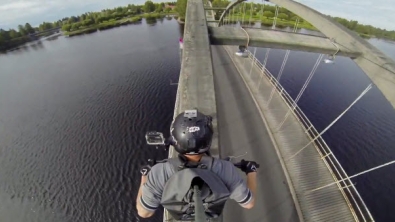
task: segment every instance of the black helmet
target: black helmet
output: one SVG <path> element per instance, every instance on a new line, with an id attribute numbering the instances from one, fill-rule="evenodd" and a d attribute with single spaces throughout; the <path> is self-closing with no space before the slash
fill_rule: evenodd
<path id="1" fill-rule="evenodd" d="M 178 115 L 174 120 L 171 125 L 171 135 L 174 142 L 174 147 L 178 153 L 183 154 L 189 154 L 189 155 L 205 153 L 210 149 L 211 141 L 213 133 L 212 124 L 212 117 L 204 115 L 196 110 L 186 110 L 186 111 Z"/>

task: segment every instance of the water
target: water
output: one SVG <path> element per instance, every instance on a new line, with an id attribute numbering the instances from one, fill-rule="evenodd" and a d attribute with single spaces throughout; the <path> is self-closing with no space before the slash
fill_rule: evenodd
<path id="1" fill-rule="evenodd" d="M 348 174 L 352 175 L 395 159 L 395 113 L 392 107 L 379 90 L 374 87 L 322 136 L 325 140 Z M 323 130 L 354 101 L 371 82 L 364 72 L 349 58 L 341 57 L 336 57 L 336 64 L 326 64 L 321 62 L 315 74 L 298 103 L 309 119 L 316 127 L 319 132 Z M 395 164 L 385 168 L 357 177 L 353 181 L 376 221 L 395 221 L 395 216 L 392 212 L 395 208 L 395 189 L 393 189 L 395 182 L 392 175 L 395 175 Z M 291 52 L 283 72 L 280 82 L 295 100 L 312 69 L 319 55 L 314 53 L 296 52 Z M 274 75 L 278 76 L 286 50 L 270 50 L 267 67 Z M 371 43 L 394 59 L 395 45 L 391 42 L 372 39 Z M 267 49 L 257 49 L 256 56 L 263 62 Z"/>
<path id="2" fill-rule="evenodd" d="M 145 160 L 154 156 L 164 158 L 167 153 L 148 148 L 144 143 L 144 132 L 155 129 L 167 132 L 172 118 L 177 86 L 170 86 L 170 81 L 177 82 L 180 66 L 178 50 L 178 39 L 182 29 L 174 20 L 169 21 L 165 19 L 154 24 L 133 25 L 109 30 L 89 35 L 70 38 L 63 37 L 0 56 L 0 222 L 37 221 L 140 221 L 135 212 L 135 200 L 140 181 L 138 170 Z M 323 136 L 350 175 L 391 160 L 395 159 L 394 139 L 395 112 L 375 87 Z M 322 130 L 354 100 L 369 83 L 369 78 L 348 58 L 337 57 L 335 65 L 321 64 L 301 99 L 299 104 L 318 129 Z M 395 221 L 395 216 L 390 213 L 395 203 L 393 198 L 395 181 L 391 176 L 395 174 L 395 167 L 391 166 L 354 179 L 357 187 L 377 221 Z M 313 53 L 291 52 L 281 82 L 295 98 L 312 68 L 318 55 Z M 274 74 L 278 74 L 285 52 L 282 50 L 271 50 L 268 67 Z M 370 40 L 383 51 L 394 52 L 394 45 L 380 40 Z M 161 221 L 162 212 L 158 211 L 154 218 L 146 221 Z M 258 49 L 257 53 L 262 62 L 265 49 Z"/>
<path id="3" fill-rule="evenodd" d="M 140 181 L 139 167 L 148 159 L 155 155 L 159 158 L 166 158 L 166 151 L 156 152 L 145 145 L 144 133 L 148 130 L 168 131 L 173 114 L 177 86 L 170 86 L 170 80 L 177 82 L 180 69 L 180 62 L 178 48 L 179 28 L 176 22 L 164 20 L 154 25 L 142 24 L 113 29 L 90 35 L 70 38 L 61 37 L 54 41 L 45 41 L 34 49 L 16 52 L 0 56 L 0 186 L 0 222 L 37 221 L 136 221 L 135 200 Z M 158 211 L 153 221 L 160 221 L 162 216 Z"/>

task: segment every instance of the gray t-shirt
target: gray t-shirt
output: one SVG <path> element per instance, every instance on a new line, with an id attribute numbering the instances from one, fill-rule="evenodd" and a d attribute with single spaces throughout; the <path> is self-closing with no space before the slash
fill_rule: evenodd
<path id="1" fill-rule="evenodd" d="M 151 211 L 155 211 L 159 207 L 164 187 L 167 181 L 176 171 L 170 163 L 164 162 L 166 163 L 159 163 L 153 166 L 151 170 L 147 176 L 147 182 L 143 185 L 142 190 L 142 195 L 140 199 L 141 205 L 147 210 Z M 212 170 L 224 183 L 227 187 L 231 194 L 229 198 L 236 201 L 242 205 L 248 204 L 252 198 L 252 195 L 246 184 L 245 180 L 241 177 L 236 167 L 230 162 L 225 160 L 219 159 L 214 159 Z"/>

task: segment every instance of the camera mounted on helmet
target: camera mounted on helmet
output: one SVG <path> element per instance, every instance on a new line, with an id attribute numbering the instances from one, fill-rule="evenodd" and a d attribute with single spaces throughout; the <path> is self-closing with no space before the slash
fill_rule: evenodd
<path id="1" fill-rule="evenodd" d="M 174 147 L 178 153 L 191 155 L 198 154 L 206 153 L 210 148 L 213 134 L 212 123 L 212 117 L 204 114 L 196 110 L 186 110 L 178 115 L 172 122 L 170 131 L 172 139 L 174 142 Z"/>
<path id="2" fill-rule="evenodd" d="M 171 137 L 167 140 L 163 138 L 163 133 L 152 131 L 146 133 L 147 144 L 152 145 L 173 145 L 176 151 L 181 154 L 188 155 L 195 155 L 205 153 L 209 151 L 213 134 L 212 121 L 212 117 L 204 114 L 195 110 L 186 110 L 178 115 L 176 117 L 173 121 L 170 129 Z"/>

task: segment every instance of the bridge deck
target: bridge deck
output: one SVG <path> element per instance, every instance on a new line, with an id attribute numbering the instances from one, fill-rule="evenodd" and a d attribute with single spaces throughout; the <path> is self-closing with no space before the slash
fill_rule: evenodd
<path id="1" fill-rule="evenodd" d="M 214 69 L 214 78 L 215 94 L 217 102 L 218 125 L 220 149 L 220 153 L 222 157 L 246 153 L 248 154 L 242 158 L 254 160 L 262 164 L 258 174 L 258 182 L 256 198 L 256 206 L 250 210 L 243 209 L 235 201 L 228 201 L 223 216 L 223 222 L 230 222 L 283 221 L 285 222 L 298 221 L 298 217 L 291 194 L 287 185 L 285 176 L 275 149 L 257 108 L 247 88 L 232 61 L 222 46 L 211 46 Z"/>
<path id="2" fill-rule="evenodd" d="M 331 186 L 326 188 L 306 195 L 305 192 L 333 182 L 333 176 L 321 158 L 314 145 L 312 143 L 298 155 L 287 161 L 286 160 L 297 152 L 303 147 L 308 144 L 310 140 L 298 120 L 294 115 L 290 115 L 280 131 L 276 132 L 276 129 L 283 120 L 289 108 L 278 92 L 274 93 L 271 102 L 268 107 L 266 102 L 269 98 L 273 87 L 265 76 L 261 77 L 261 69 L 253 65 L 250 77 L 250 72 L 252 63 L 251 59 L 242 58 L 234 55 L 238 47 L 230 46 L 224 46 L 232 59 L 244 80 L 241 84 L 246 84 L 250 90 L 274 139 L 275 143 L 284 162 L 295 192 L 304 220 L 309 221 L 355 221 L 352 213 L 345 199 L 337 186 Z M 264 161 L 264 167 L 260 170 L 265 170 L 265 166 L 270 169 L 279 166 L 278 161 L 273 158 L 271 159 L 256 159 L 260 162 Z M 270 186 L 281 186 L 278 180 Z M 267 147 L 254 147 L 254 149 L 267 149 Z M 251 132 L 256 137 L 261 136 L 256 132 Z M 262 186 L 268 186 L 266 181 Z M 267 136 L 263 133 L 262 137 Z M 228 75 L 232 75 L 231 71 Z M 255 156 L 257 158 L 262 156 Z"/>

